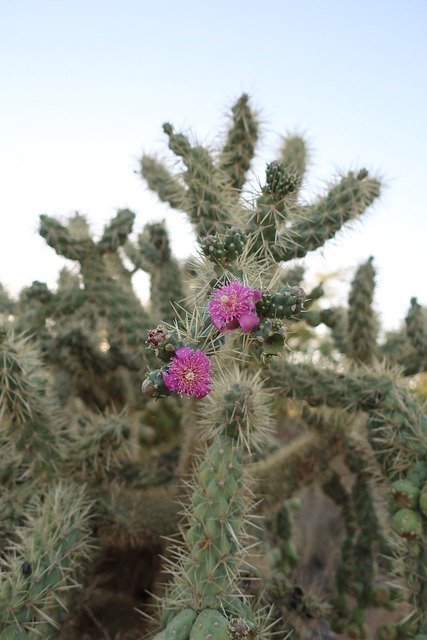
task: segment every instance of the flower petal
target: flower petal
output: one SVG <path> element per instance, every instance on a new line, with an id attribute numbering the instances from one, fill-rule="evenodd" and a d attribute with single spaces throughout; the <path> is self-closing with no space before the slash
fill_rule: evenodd
<path id="1" fill-rule="evenodd" d="M 239 317 L 238 321 L 241 328 L 244 333 L 248 333 L 259 324 L 260 320 L 256 313 L 249 311 Z"/>
<path id="2" fill-rule="evenodd" d="M 222 333 L 225 333 L 233 330 L 239 327 L 239 324 L 236 318 L 224 324 L 221 330 Z"/>
<path id="3" fill-rule="evenodd" d="M 218 330 L 218 331 L 222 331 L 223 324 L 223 320 L 216 316 L 211 316 L 211 320 L 214 325 Z"/>
<path id="4" fill-rule="evenodd" d="M 262 299 L 262 291 L 255 289 L 254 288 L 252 292 L 253 294 L 253 298 L 254 302 L 257 302 Z"/>
<path id="5" fill-rule="evenodd" d="M 187 346 L 188 347 L 182 347 L 178 349 L 175 351 L 175 355 L 180 358 L 185 356 L 189 356 L 193 353 L 191 348 Z"/>
<path id="6" fill-rule="evenodd" d="M 173 390 L 173 384 L 171 380 L 171 375 L 166 372 L 164 372 L 162 378 L 163 376 L 163 381 L 165 385 L 168 389 Z"/>

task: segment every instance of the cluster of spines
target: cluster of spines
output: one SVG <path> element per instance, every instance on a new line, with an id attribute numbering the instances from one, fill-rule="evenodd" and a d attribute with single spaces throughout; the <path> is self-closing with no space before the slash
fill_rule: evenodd
<path id="1" fill-rule="evenodd" d="M 9 544 L 7 559 L 1 576 L 0 591 L 0 637 L 5 640 L 18 638 L 23 640 L 41 637 L 48 639 L 54 638 L 63 613 L 72 596 L 73 590 L 78 585 L 79 573 L 93 555 L 93 544 L 90 533 L 90 503 L 82 488 L 71 484 L 57 484 L 40 497 L 36 497 L 26 505 L 25 516 L 22 523 L 14 532 L 14 541 Z"/>

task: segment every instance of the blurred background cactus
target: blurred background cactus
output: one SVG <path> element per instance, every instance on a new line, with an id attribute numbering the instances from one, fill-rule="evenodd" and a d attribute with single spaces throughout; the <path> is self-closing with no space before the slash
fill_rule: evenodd
<path id="1" fill-rule="evenodd" d="M 0 639 L 140 638 L 144 633 L 162 639 L 260 640 L 270 637 L 405 639 L 426 637 L 427 418 L 423 404 L 424 373 L 427 367 L 427 312 L 413 297 L 401 329 L 383 335 L 375 308 L 375 259 L 370 257 L 354 271 L 347 307 L 331 305 L 321 283 L 305 283 L 303 257 L 337 235 L 344 226 L 363 215 L 380 195 L 380 181 L 363 168 L 342 173 L 323 194 L 307 202 L 303 194 L 309 153 L 304 138 L 289 134 L 265 172 L 256 195 L 247 183 L 260 132 L 259 117 L 245 93 L 233 105 L 222 145 L 211 150 L 165 123 L 162 128 L 179 167 L 173 172 L 154 156 L 144 155 L 140 163 L 141 176 L 162 201 L 186 213 L 197 235 L 198 247 L 195 257 L 182 264 L 172 255 L 165 223 L 148 223 L 135 239 L 133 235 L 134 213 L 120 209 L 96 240 L 84 216 L 77 213 L 64 223 L 42 214 L 39 231 L 50 247 L 71 262 L 60 274 L 55 291 L 35 281 L 14 300 L 0 285 L 1 542 Z M 201 352 L 212 361 L 212 394 L 207 380 L 200 400 L 174 393 L 172 361 Z M 216 294 L 234 282 L 247 303 L 246 314 L 223 327 L 207 312 Z M 132 275 L 141 269 L 150 277 L 149 301 L 143 306 L 133 290 Z"/>

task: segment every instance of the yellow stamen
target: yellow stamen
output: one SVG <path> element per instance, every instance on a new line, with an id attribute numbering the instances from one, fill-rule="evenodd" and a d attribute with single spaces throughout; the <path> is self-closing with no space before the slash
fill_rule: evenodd
<path id="1" fill-rule="evenodd" d="M 195 378 L 195 374 L 192 370 L 188 370 L 184 375 L 185 380 L 189 381 L 193 381 Z"/>

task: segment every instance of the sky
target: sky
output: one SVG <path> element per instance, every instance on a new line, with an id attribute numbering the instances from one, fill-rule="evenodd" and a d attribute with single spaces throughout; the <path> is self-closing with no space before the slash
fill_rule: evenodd
<path id="1" fill-rule="evenodd" d="M 226 113 L 240 94 L 246 91 L 261 114 L 263 134 L 252 176 L 254 181 L 261 180 L 265 163 L 274 159 L 282 135 L 289 131 L 304 134 L 312 151 L 306 198 L 320 194 L 339 171 L 366 167 L 385 181 L 381 199 L 362 220 L 306 259 L 308 279 L 339 270 L 344 284 L 331 289 L 331 293 L 344 301 L 356 266 L 373 254 L 377 271 L 375 306 L 386 329 L 396 328 L 405 316 L 412 295 L 427 305 L 426 273 L 427 203 L 427 108 L 427 3 L 423 0 L 292 0 L 201 1 L 88 0 L 60 1 L 0 0 L 0 281 L 13 295 L 36 279 L 54 287 L 60 267 L 66 264 L 37 233 L 40 213 L 65 219 L 76 211 L 87 215 L 96 236 L 118 208 L 131 208 L 136 214 L 136 233 L 147 222 L 166 218 L 175 255 L 182 258 L 194 252 L 194 237 L 184 215 L 171 210 L 148 191 L 137 172 L 141 153 L 169 154 L 161 126 L 164 120 L 208 143 L 218 141 L 227 123 Z M 147 297 L 147 277 L 137 273 L 134 284 L 142 299 Z"/>

